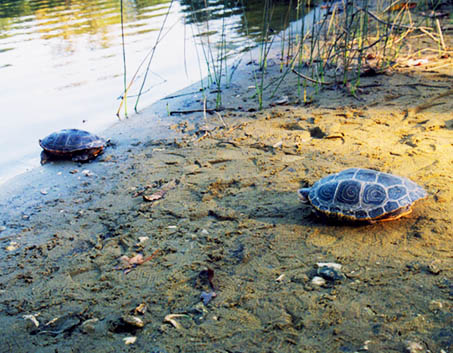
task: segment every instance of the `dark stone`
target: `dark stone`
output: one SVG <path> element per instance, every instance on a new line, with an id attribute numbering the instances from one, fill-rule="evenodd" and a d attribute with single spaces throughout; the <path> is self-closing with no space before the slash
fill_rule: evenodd
<path id="1" fill-rule="evenodd" d="M 310 135 L 312 138 L 316 138 L 321 139 L 327 136 L 328 135 L 317 126 L 316 127 L 309 129 Z"/>
<path id="2" fill-rule="evenodd" d="M 343 275 L 337 270 L 333 268 L 326 266 L 325 266 L 318 268 L 317 273 L 320 276 L 325 279 L 329 281 L 335 281 L 343 279 Z"/>

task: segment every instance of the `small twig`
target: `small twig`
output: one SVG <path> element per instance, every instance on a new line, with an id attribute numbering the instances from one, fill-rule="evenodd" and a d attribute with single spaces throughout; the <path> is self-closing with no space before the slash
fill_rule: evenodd
<path id="1" fill-rule="evenodd" d="M 450 62 L 442 65 L 436 66 L 435 66 L 428 68 L 423 71 L 427 72 L 431 72 L 435 71 L 434 72 L 442 68 L 447 67 L 451 68 L 452 67 L 452 63 Z"/>
<path id="2" fill-rule="evenodd" d="M 228 127 L 224 120 L 223 119 L 220 113 L 216 111 L 215 112 L 215 113 L 218 117 L 219 119 L 222 123 L 225 128 L 226 128 Z"/>
<path id="3" fill-rule="evenodd" d="M 292 72 L 301 77 L 311 82 L 323 85 L 332 85 L 336 83 L 334 82 L 324 82 L 315 80 L 309 77 L 298 72 L 294 69 L 292 69 Z"/>
<path id="4" fill-rule="evenodd" d="M 434 37 L 435 36 L 426 30 L 422 28 L 419 30 L 428 36 L 434 41 L 436 42 L 440 41 L 438 39 Z"/>
<path id="5" fill-rule="evenodd" d="M 211 114 L 215 114 L 218 110 L 219 111 L 225 110 L 223 108 L 219 108 L 220 109 L 203 109 L 185 110 L 180 110 L 170 111 L 169 113 L 170 115 L 183 114 L 188 114 L 201 112 L 205 113 L 204 112 Z"/>
<path id="6" fill-rule="evenodd" d="M 403 29 L 414 30 L 421 30 L 421 28 L 428 29 L 430 28 L 425 27 L 417 27 L 400 24 L 393 23 L 389 23 L 381 19 L 376 15 L 370 11 L 359 7 L 358 6 L 354 6 L 359 10 L 365 12 L 371 17 L 377 21 L 378 22 L 387 26 L 403 28 Z"/>
<path id="7" fill-rule="evenodd" d="M 198 91 L 194 91 L 180 94 L 174 95 L 170 95 L 163 98 L 160 100 L 167 100 L 177 98 L 184 96 L 197 94 L 203 92 L 203 89 L 199 89 Z"/>
<path id="8" fill-rule="evenodd" d="M 439 99 L 453 94 L 453 87 L 445 92 L 442 93 L 428 100 L 424 103 L 419 105 L 416 107 L 412 109 L 408 109 L 406 113 L 406 117 L 417 114 L 418 113 L 423 110 L 427 109 L 435 105 L 435 101 Z"/>
<path id="9" fill-rule="evenodd" d="M 196 142 L 198 142 L 208 137 L 209 136 L 209 132 L 207 131 L 205 131 L 205 133 L 203 135 L 196 139 Z"/>
<path id="10" fill-rule="evenodd" d="M 450 88 L 449 86 L 433 85 L 420 82 L 416 82 L 418 83 L 411 83 L 397 84 L 394 86 L 399 87 L 414 87 L 416 88 L 420 86 L 424 87 L 433 88 Z"/>
<path id="11" fill-rule="evenodd" d="M 148 261 L 149 261 L 155 257 L 160 251 L 158 248 L 157 250 L 156 250 L 149 256 L 143 259 L 139 264 L 140 265 Z"/>

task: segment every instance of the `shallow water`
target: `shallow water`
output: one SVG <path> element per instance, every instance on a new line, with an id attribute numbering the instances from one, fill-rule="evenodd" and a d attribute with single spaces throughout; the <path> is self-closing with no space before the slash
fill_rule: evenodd
<path id="1" fill-rule="evenodd" d="M 65 128 L 81 128 L 97 132 L 117 121 L 116 114 L 124 87 L 120 2 L 111 0 L 81 1 L 37 1 L 4 1 L 0 3 L 0 99 L 3 117 L 0 121 L 0 183 L 6 181 L 9 177 L 39 164 L 39 147 L 38 140 L 53 131 Z M 239 58 L 237 54 L 254 45 L 260 37 L 263 15 L 262 1 L 247 1 L 245 7 L 212 3 L 205 9 L 189 1 L 162 1 L 148 0 L 137 2 L 124 2 L 124 25 L 127 84 L 132 78 L 142 61 L 146 61 L 129 91 L 128 114 L 132 114 L 136 96 L 142 84 L 149 54 L 156 42 L 160 38 L 138 106 L 139 110 L 170 93 L 194 83 L 207 74 L 204 66 L 202 38 L 207 39 L 204 34 L 209 33 L 213 58 L 217 57 L 216 50 L 223 32 L 228 44 L 225 50 L 230 64 Z M 274 8 L 271 25 L 274 30 L 279 30 L 285 25 L 288 6 L 284 0 Z M 164 28 L 159 38 L 161 26 Z M 121 113 L 124 118 L 124 108 Z"/>

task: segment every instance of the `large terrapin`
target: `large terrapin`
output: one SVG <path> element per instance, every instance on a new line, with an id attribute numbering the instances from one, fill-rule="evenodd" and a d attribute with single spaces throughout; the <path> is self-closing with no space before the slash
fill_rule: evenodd
<path id="1" fill-rule="evenodd" d="M 317 211 L 330 217 L 355 221 L 366 221 L 371 222 L 393 220 L 409 214 L 412 210 L 413 203 L 428 196 L 426 191 L 421 187 L 407 178 L 373 170 L 358 168 L 351 168 L 325 177 L 316 182 L 311 188 L 302 188 L 297 192 L 302 202 L 311 204 Z"/>
<path id="2" fill-rule="evenodd" d="M 65 159 L 71 159 L 75 161 L 87 161 L 94 158 L 101 153 L 102 153 L 107 143 L 106 140 L 91 133 L 83 130 L 75 129 L 65 129 L 52 133 L 38 142 L 43 149 L 41 156 L 41 164 L 45 164 L 50 159 L 56 158 Z"/>

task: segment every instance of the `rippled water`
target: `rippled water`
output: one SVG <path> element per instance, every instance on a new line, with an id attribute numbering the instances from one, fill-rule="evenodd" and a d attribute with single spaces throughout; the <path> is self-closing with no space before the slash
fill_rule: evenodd
<path id="1" fill-rule="evenodd" d="M 120 1 L 106 0 L 59 0 L 11 1 L 0 1 L 0 104 L 2 111 L 0 122 L 0 184 L 8 177 L 38 164 L 40 149 L 38 139 L 55 130 L 72 127 L 98 132 L 117 120 L 116 114 L 124 87 Z M 263 19 L 263 2 L 259 1 L 233 2 L 208 2 L 208 8 L 204 8 L 204 1 L 163 1 L 143 0 L 124 2 L 124 31 L 127 83 L 131 79 L 142 61 L 146 59 L 160 36 L 138 107 L 140 109 L 166 95 L 199 80 L 206 72 L 200 72 L 199 59 L 203 67 L 204 61 L 199 43 L 204 34 L 208 33 L 212 44 L 218 42 L 222 32 L 227 36 L 227 52 L 238 53 L 255 43 L 254 38 L 259 38 Z M 143 81 L 146 62 L 128 93 L 128 113 L 132 113 L 136 95 Z M 284 25 L 288 7 L 287 2 L 283 1 L 273 11 L 273 28 L 279 29 Z"/>

